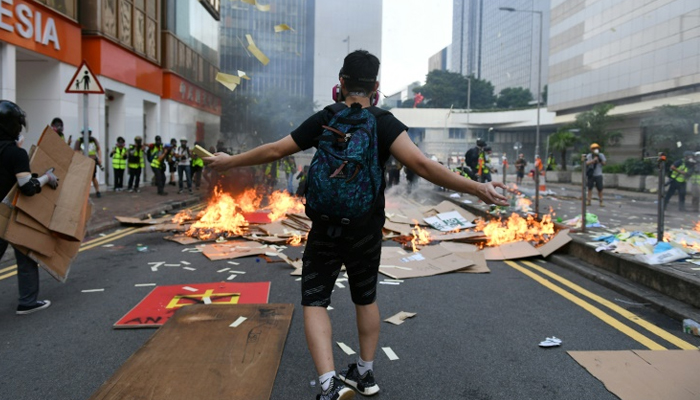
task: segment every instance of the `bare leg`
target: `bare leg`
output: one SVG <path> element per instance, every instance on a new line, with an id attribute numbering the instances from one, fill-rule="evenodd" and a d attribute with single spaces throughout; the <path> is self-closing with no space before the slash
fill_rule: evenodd
<path id="1" fill-rule="evenodd" d="M 592 188 L 590 188 L 589 190 L 588 188 L 587 204 L 590 205 L 592 200 Z"/>
<path id="2" fill-rule="evenodd" d="M 599 196 L 599 201 L 602 206 L 603 202 L 603 190 L 599 190 L 598 192 Z"/>
<path id="3" fill-rule="evenodd" d="M 356 311 L 357 324 L 360 347 L 360 357 L 365 361 L 373 361 L 374 359 L 379 337 L 380 327 L 380 316 L 378 306 L 376 302 L 368 305 L 355 305 Z"/>
<path id="4" fill-rule="evenodd" d="M 332 345 L 332 329 L 330 319 L 325 307 L 304 306 L 304 322 L 307 344 L 319 376 L 325 373 L 335 370 L 333 358 Z"/>

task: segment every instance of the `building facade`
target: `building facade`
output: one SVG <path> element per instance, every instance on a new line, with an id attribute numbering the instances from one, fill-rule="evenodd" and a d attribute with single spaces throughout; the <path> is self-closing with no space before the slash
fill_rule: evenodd
<path id="1" fill-rule="evenodd" d="M 15 101 L 27 112 L 30 127 L 26 139 L 27 146 L 35 144 L 44 129 L 55 116 L 64 120 L 66 138 L 77 140 L 83 129 L 83 95 L 64 93 L 81 62 L 86 61 L 106 93 L 88 95 L 87 115 L 89 127 L 101 145 L 103 166 L 110 166 L 107 154 L 120 135 L 130 144 L 136 136 L 141 136 L 150 143 L 157 134 L 165 139 L 187 137 L 191 143 L 196 139 L 214 143 L 218 137 L 221 102 L 214 85 L 214 79 L 218 66 L 218 43 L 205 40 L 208 49 L 199 47 L 176 29 L 175 18 L 193 24 L 216 26 L 218 17 L 211 2 L 144 0 L 101 0 L 97 1 L 59 0 L 32 1 L 31 0 L 0 1 L 0 89 L 3 99 Z M 111 184 L 110 167 L 97 173 L 101 184 Z"/>
<path id="2" fill-rule="evenodd" d="M 654 108 L 663 105 L 683 105 L 700 103 L 700 2 L 680 0 L 649 0 L 643 1 L 623 0 L 598 2 L 585 6 L 584 2 L 571 0 L 552 0 L 549 67 L 549 90 L 548 109 L 557 113 L 556 121 L 561 124 L 571 123 L 577 113 L 587 110 L 600 103 L 610 103 L 616 106 L 610 114 L 623 116 L 625 121 L 616 127 L 625 134 L 619 145 L 610 149 L 614 162 L 646 154 L 644 133 L 640 126 L 640 120 L 651 113 Z"/>
<path id="3" fill-rule="evenodd" d="M 541 81 L 543 88 L 547 83 L 548 72 L 547 67 L 549 18 L 550 0 L 512 0 L 499 2 L 484 0 L 453 0 L 453 26 L 450 70 L 490 81 L 494 85 L 496 94 L 507 87 L 522 87 L 528 89 L 533 93 L 533 97 L 537 97 L 537 86 L 539 47 L 539 15 L 528 12 L 510 12 L 499 10 L 499 7 L 510 7 L 518 10 L 541 11 L 543 16 L 543 35 Z"/>

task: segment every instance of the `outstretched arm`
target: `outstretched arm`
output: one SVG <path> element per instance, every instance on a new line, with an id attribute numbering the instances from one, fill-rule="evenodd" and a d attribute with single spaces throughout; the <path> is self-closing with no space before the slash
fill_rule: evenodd
<path id="1" fill-rule="evenodd" d="M 301 150 L 289 134 L 283 138 L 275 142 L 262 145 L 243 153 L 236 155 L 228 155 L 224 153 L 217 153 L 212 157 L 206 157 L 202 158 L 205 164 L 217 171 L 221 172 L 232 168 L 265 164 L 295 153 Z"/>
<path id="2" fill-rule="evenodd" d="M 419 150 L 411 140 L 405 130 L 393 143 L 390 149 L 391 154 L 403 164 L 420 176 L 440 186 L 448 188 L 459 192 L 468 193 L 476 196 L 488 204 L 508 205 L 507 198 L 496 192 L 495 187 L 506 188 L 503 184 L 498 182 L 494 183 L 479 183 L 465 178 L 448 170 L 437 162 L 429 159 Z"/>

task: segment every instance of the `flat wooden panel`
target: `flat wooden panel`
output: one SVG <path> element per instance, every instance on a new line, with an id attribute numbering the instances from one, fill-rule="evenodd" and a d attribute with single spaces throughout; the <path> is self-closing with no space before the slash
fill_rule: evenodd
<path id="1" fill-rule="evenodd" d="M 112 399 L 117 400 L 147 398 L 151 400 L 207 399 L 248 400 L 269 399 L 293 314 L 293 304 L 242 304 L 229 306 L 195 305 L 182 308 L 139 349 L 90 399 Z M 236 328 L 228 327 L 241 316 L 249 318 Z"/>

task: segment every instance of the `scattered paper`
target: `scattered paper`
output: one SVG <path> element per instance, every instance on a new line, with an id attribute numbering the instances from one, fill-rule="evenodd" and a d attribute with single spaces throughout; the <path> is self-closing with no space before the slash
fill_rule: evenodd
<path id="1" fill-rule="evenodd" d="M 240 83 L 241 77 L 232 75 L 218 72 L 215 78 L 216 81 L 220 83 L 231 91 L 234 91 Z"/>
<path id="2" fill-rule="evenodd" d="M 229 281 L 234 279 L 238 276 L 235 274 L 230 275 L 227 279 Z"/>
<path id="3" fill-rule="evenodd" d="M 348 346 L 342 342 L 337 342 L 338 346 L 348 355 L 352 355 L 357 353 Z"/>
<path id="4" fill-rule="evenodd" d="M 243 323 L 248 318 L 241 316 L 238 319 L 228 326 L 233 327 L 237 327 Z"/>
<path id="5" fill-rule="evenodd" d="M 424 221 L 436 229 L 445 232 L 470 228 L 476 226 L 476 225 L 468 221 L 457 211 L 452 211 L 448 212 L 440 213 L 435 216 L 424 218 Z"/>
<path id="6" fill-rule="evenodd" d="M 80 291 L 83 293 L 102 292 L 106 289 L 102 288 L 100 289 L 90 289 Z"/>
<path id="7" fill-rule="evenodd" d="M 186 261 L 181 261 L 181 264 L 190 265 L 190 263 Z"/>
<path id="8" fill-rule="evenodd" d="M 239 265 L 239 263 L 237 262 L 232 261 L 228 261 L 227 263 L 233 265 Z"/>
<path id="9" fill-rule="evenodd" d="M 293 29 L 286 24 L 282 23 L 284 24 L 281 24 L 274 26 L 274 32 L 277 33 L 284 31 L 294 31 L 294 29 Z"/>
<path id="10" fill-rule="evenodd" d="M 251 35 L 250 34 L 246 34 L 245 36 L 249 44 L 247 48 L 263 65 L 267 65 L 270 61 L 268 57 L 256 46 Z"/>
<path id="11" fill-rule="evenodd" d="M 198 290 L 198 289 L 190 287 L 191 286 L 185 286 L 181 288 L 184 290 L 186 290 L 192 292 L 197 292 Z"/>
<path id="12" fill-rule="evenodd" d="M 206 304 L 212 304 L 211 298 L 209 297 L 203 297 L 203 299 L 202 299 L 205 305 Z"/>
<path id="13" fill-rule="evenodd" d="M 380 282 L 379 283 L 379 284 L 388 285 L 400 285 L 400 283 L 398 282 L 382 281 Z"/>
<path id="14" fill-rule="evenodd" d="M 407 318 L 411 318 L 415 316 L 417 314 L 415 313 L 414 313 L 402 311 L 386 319 L 383 321 L 391 323 L 395 325 L 401 325 Z"/>
<path id="15" fill-rule="evenodd" d="M 183 267 L 183 269 L 193 271 L 197 270 L 195 269 L 197 268 L 188 267 Z"/>
<path id="16" fill-rule="evenodd" d="M 395 353 L 390 347 L 382 347 L 382 349 L 391 361 L 398 360 L 399 358 Z"/>
<path id="17" fill-rule="evenodd" d="M 224 272 L 230 270 L 230 268 L 224 268 L 217 271 L 219 273 Z"/>
<path id="18" fill-rule="evenodd" d="M 112 247 L 115 245 L 113 244 L 106 244 L 101 247 L 103 247 L 110 248 L 108 247 Z"/>
<path id="19" fill-rule="evenodd" d="M 138 287 L 145 287 L 156 286 L 156 284 L 154 283 L 144 283 L 140 284 L 136 284 L 133 286 Z"/>

